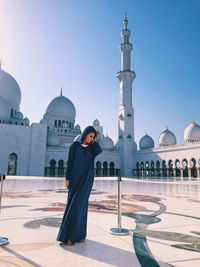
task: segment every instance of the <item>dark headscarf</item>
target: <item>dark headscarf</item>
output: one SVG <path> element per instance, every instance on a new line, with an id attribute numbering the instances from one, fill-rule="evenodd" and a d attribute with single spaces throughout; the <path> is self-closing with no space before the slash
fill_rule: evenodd
<path id="1" fill-rule="evenodd" d="M 82 134 L 81 139 L 81 143 L 83 143 L 86 137 L 89 133 L 94 133 L 95 134 L 94 139 L 97 135 L 97 132 L 93 126 L 89 126 L 85 128 Z"/>

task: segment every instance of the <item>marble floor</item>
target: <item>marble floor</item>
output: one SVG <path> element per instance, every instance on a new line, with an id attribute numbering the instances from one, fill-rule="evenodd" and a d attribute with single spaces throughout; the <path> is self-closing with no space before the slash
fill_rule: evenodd
<path id="1" fill-rule="evenodd" d="M 84 267 L 98 266 L 155 267 L 159 266 L 200 267 L 200 181 L 180 181 L 168 180 L 162 181 L 126 179 L 122 179 L 121 185 L 122 195 L 121 217 L 122 227 L 129 230 L 129 234 L 124 236 L 111 234 L 109 229 L 118 227 L 118 218 L 117 213 L 118 201 L 117 197 L 118 185 L 116 178 L 96 178 L 90 198 L 88 218 L 87 237 L 85 243 L 78 243 L 70 247 L 55 241 L 66 203 L 67 190 L 63 188 L 63 178 L 23 177 L 9 177 L 4 181 L 3 188 L 2 207 L 0 217 L 0 236 L 9 238 L 9 243 L 0 247 L 0 267 L 61 267 L 65 266 Z"/>

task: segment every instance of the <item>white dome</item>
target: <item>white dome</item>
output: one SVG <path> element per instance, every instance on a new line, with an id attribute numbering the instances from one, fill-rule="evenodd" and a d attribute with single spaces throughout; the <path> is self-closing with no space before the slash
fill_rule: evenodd
<path id="1" fill-rule="evenodd" d="M 73 104 L 69 99 L 62 95 L 55 98 L 48 104 L 46 109 L 46 113 L 51 116 L 61 117 L 65 117 L 73 121 L 75 120 L 76 112 L 75 108 Z"/>
<path id="2" fill-rule="evenodd" d="M 200 126 L 193 121 L 189 126 L 188 125 L 184 132 L 184 141 L 187 142 L 193 142 L 197 141 L 196 142 L 200 141 Z"/>
<path id="3" fill-rule="evenodd" d="M 133 141 L 133 148 L 132 152 L 136 152 L 137 150 L 137 145 L 135 141 Z"/>
<path id="4" fill-rule="evenodd" d="M 54 146 L 59 145 L 60 141 L 59 142 L 59 138 L 56 133 L 52 132 L 49 132 L 47 138 L 47 145 L 49 145 Z"/>
<path id="5" fill-rule="evenodd" d="M 119 149 L 119 140 L 118 140 L 115 145 L 115 148 L 118 149 Z"/>
<path id="6" fill-rule="evenodd" d="M 93 126 L 99 126 L 100 124 L 99 120 L 97 119 L 96 118 L 93 122 Z"/>
<path id="7" fill-rule="evenodd" d="M 175 145 L 176 143 L 176 136 L 173 134 L 175 133 L 173 133 L 167 129 L 161 133 L 159 137 L 159 146 L 166 146 Z"/>
<path id="8" fill-rule="evenodd" d="M 146 135 L 141 138 L 139 144 L 140 149 L 146 149 L 153 148 L 154 146 L 154 141 L 150 136 L 146 134 Z"/>
<path id="9" fill-rule="evenodd" d="M 106 149 L 110 150 L 114 148 L 114 144 L 112 139 L 110 137 L 106 136 L 105 138 L 104 136 L 100 143 L 100 145 L 102 149 Z"/>
<path id="10" fill-rule="evenodd" d="M 23 120 L 23 114 L 19 111 L 15 114 L 15 118 L 21 120 Z"/>
<path id="11" fill-rule="evenodd" d="M 0 116 L 6 118 L 10 117 L 10 109 L 9 105 L 5 99 L 3 99 L 0 95 Z"/>
<path id="12" fill-rule="evenodd" d="M 77 135 L 74 139 L 74 141 L 81 141 L 81 134 Z"/>
<path id="13" fill-rule="evenodd" d="M 13 103 L 18 106 L 20 105 L 21 99 L 21 91 L 19 86 L 15 79 L 9 74 L 8 73 L 4 71 L 0 68 L 0 96 L 5 99 Z"/>

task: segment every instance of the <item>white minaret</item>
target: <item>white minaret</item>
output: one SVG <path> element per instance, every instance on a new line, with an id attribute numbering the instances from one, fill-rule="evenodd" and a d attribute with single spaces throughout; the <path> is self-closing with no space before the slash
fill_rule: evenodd
<path id="1" fill-rule="evenodd" d="M 128 21 L 125 15 L 125 18 L 123 22 L 124 28 L 121 33 L 122 41 L 120 45 L 121 59 L 121 70 L 117 73 L 116 77 L 120 80 L 120 102 L 118 112 L 118 125 L 120 161 L 120 175 L 126 177 L 132 177 L 132 165 L 133 167 L 132 153 L 138 149 L 134 140 L 134 111 L 132 105 L 132 84 L 133 80 L 136 76 L 134 71 L 131 71 L 131 57 L 132 45 L 129 40 L 131 33 L 129 29 L 127 29 Z"/>

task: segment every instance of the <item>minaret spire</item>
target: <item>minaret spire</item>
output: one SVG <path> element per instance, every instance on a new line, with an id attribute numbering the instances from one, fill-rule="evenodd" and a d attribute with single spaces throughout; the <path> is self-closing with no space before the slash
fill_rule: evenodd
<path id="1" fill-rule="evenodd" d="M 120 163 L 120 175 L 127 177 L 132 177 L 132 154 L 137 148 L 134 139 L 134 112 L 132 104 L 132 83 L 135 77 L 135 72 L 131 70 L 131 57 L 132 45 L 129 40 L 131 32 L 127 27 L 128 26 L 127 13 L 125 13 L 125 17 L 123 21 L 124 27 L 121 32 L 122 41 L 120 45 L 121 59 L 121 70 L 117 73 L 117 77 L 120 83 L 120 102 L 118 112 L 118 131 L 119 141 Z"/>
<path id="2" fill-rule="evenodd" d="M 61 95 L 62 97 L 62 91 L 63 87 L 61 87 L 60 97 Z"/>

